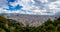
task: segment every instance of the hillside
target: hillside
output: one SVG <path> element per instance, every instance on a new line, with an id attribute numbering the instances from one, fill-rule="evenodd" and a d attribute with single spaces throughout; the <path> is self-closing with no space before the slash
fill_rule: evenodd
<path id="1" fill-rule="evenodd" d="M 31 27 L 28 26 L 24 27 L 23 24 L 11 19 L 6 19 L 5 17 L 1 16 L 0 17 L 0 32 L 60 32 L 60 18 L 58 18 L 52 21 L 53 20 L 48 19 L 47 21 L 40 25 L 36 27 L 35 26 Z"/>
<path id="2" fill-rule="evenodd" d="M 46 21 L 50 18 L 52 20 L 56 19 L 55 18 L 55 16 L 43 15 L 34 15 L 22 14 L 12 13 L 14 14 L 10 13 L 6 14 L 8 13 L 6 13 L 2 13 L 4 14 L 0 14 L 1 15 L 8 19 L 12 19 L 16 21 L 20 22 L 24 24 L 25 27 L 26 25 L 33 26 L 38 26 L 45 22 Z"/>

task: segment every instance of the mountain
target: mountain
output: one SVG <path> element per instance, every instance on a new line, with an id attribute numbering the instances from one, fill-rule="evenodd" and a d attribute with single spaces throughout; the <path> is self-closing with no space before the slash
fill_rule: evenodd
<path id="1" fill-rule="evenodd" d="M 57 17 L 59 16 L 55 16 L 45 15 L 32 15 L 24 14 L 12 13 L 1 13 L 0 15 L 3 16 L 8 19 L 12 19 L 16 21 L 20 22 L 24 24 L 25 27 L 26 25 L 33 26 L 39 26 L 40 25 L 49 19 L 53 20 Z"/>

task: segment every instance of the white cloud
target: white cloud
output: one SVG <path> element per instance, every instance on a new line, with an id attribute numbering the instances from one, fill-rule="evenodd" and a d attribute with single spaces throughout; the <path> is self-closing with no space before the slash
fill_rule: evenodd
<path id="1" fill-rule="evenodd" d="M 47 3 L 49 1 L 47 0 L 39 0 L 43 3 Z"/>
<path id="2" fill-rule="evenodd" d="M 6 8 L 7 6 L 7 2 L 8 4 L 7 0 L 0 0 L 0 7 L 2 8 Z"/>
<path id="3" fill-rule="evenodd" d="M 29 14 L 33 14 L 46 15 L 52 15 L 56 13 L 60 12 L 60 8 L 57 7 L 60 6 L 60 0 L 55 0 L 57 1 L 53 0 L 18 0 L 14 2 L 10 2 L 10 5 L 14 7 L 19 4 L 20 6 L 24 6 L 23 7 L 22 10 L 13 11 L 3 10 L 2 8 L 6 7 L 4 8 L 8 8 L 7 0 L 0 0 L 0 6 L 3 7 L 0 9 L 1 11 L 0 12 L 11 13 L 16 13 Z M 27 11 L 26 12 L 22 11 L 23 10 Z M 31 10 L 31 12 L 27 12 L 30 10 Z M 51 1 L 52 1 L 52 2 L 51 3 Z M 3 4 L 2 5 L 2 3 L 3 3 Z"/>

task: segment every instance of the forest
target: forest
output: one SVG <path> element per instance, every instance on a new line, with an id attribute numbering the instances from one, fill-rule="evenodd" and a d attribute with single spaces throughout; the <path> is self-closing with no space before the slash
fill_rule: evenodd
<path id="1" fill-rule="evenodd" d="M 37 27 L 29 27 L 28 25 L 25 27 L 23 27 L 23 24 L 11 19 L 6 19 L 5 17 L 1 16 L 0 17 L 0 32 L 60 32 L 60 17 L 55 19 L 56 20 L 51 21 L 53 20 L 49 19 L 46 21 L 41 25 Z"/>

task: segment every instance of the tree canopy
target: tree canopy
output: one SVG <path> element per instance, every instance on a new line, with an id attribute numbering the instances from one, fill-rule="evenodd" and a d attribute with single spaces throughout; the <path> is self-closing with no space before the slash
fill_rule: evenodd
<path id="1" fill-rule="evenodd" d="M 41 25 L 37 27 L 28 27 L 30 26 L 23 27 L 23 24 L 18 22 L 19 21 L 17 21 L 10 19 L 6 19 L 5 17 L 1 16 L 0 17 L 0 32 L 60 32 L 60 18 L 53 20 L 53 21 L 49 19 L 46 21 Z"/>

